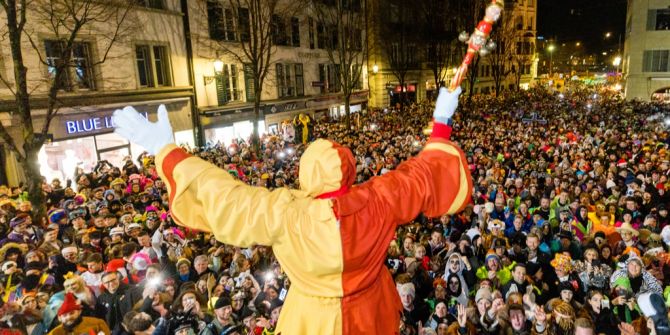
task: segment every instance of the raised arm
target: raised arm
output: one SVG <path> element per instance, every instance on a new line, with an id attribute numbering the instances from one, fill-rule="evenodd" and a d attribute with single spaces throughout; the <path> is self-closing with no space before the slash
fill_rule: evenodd
<path id="1" fill-rule="evenodd" d="M 421 212 L 431 217 L 456 213 L 471 201 L 472 185 L 471 177 L 464 154 L 455 144 L 449 141 L 451 133 L 451 119 L 457 107 L 460 88 L 453 92 L 448 92 L 444 87 L 440 92 L 435 108 L 433 131 L 427 144 L 419 155 L 399 165 L 397 169 L 380 177 L 372 179 L 369 185 L 389 209 L 386 214 L 390 220 L 397 224 L 407 223 L 413 219 Z"/>
<path id="2" fill-rule="evenodd" d="M 294 198 L 292 193 L 284 189 L 271 192 L 264 188 L 249 186 L 235 179 L 227 172 L 199 158 L 190 155 L 173 143 L 172 131 L 164 106 L 160 106 L 158 112 L 158 122 L 150 122 L 130 107 L 115 111 L 114 120 L 118 134 L 144 147 L 152 154 L 156 154 L 156 164 L 159 175 L 167 184 L 170 197 L 170 208 L 173 219 L 179 224 L 191 228 L 211 232 L 222 242 L 239 246 L 248 246 L 253 244 L 272 245 L 282 230 L 282 219 Z"/>

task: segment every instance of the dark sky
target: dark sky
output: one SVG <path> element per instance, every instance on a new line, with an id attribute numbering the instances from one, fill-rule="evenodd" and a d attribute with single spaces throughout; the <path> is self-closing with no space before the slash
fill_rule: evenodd
<path id="1" fill-rule="evenodd" d="M 538 0 L 538 12 L 537 16 L 538 36 L 542 36 L 546 39 L 555 38 L 560 42 L 580 42 L 589 52 L 599 52 L 607 48 L 617 48 L 620 33 L 623 44 L 626 16 L 626 0 Z M 605 37 L 606 32 L 611 32 L 612 36 L 607 41 Z"/>

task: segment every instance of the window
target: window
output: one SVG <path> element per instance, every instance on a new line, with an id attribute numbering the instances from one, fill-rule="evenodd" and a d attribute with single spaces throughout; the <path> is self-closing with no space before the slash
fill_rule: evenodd
<path id="1" fill-rule="evenodd" d="M 356 80 L 357 81 L 353 83 L 353 88 L 355 89 L 359 89 L 359 90 L 363 88 L 363 82 L 360 76 L 362 72 L 361 69 L 361 64 L 352 64 L 351 68 L 352 78 Z M 358 74 L 358 78 L 353 78 L 354 74 L 355 75 Z"/>
<path id="2" fill-rule="evenodd" d="M 296 91 L 296 95 L 299 96 L 303 96 L 304 94 L 304 85 L 303 68 L 302 64 L 295 64 L 295 69 L 294 74 L 295 72 Z"/>
<path id="3" fill-rule="evenodd" d="M 648 11 L 647 26 L 647 30 L 670 30 L 670 9 L 653 9 Z"/>
<path id="4" fill-rule="evenodd" d="M 223 9 L 220 3 L 213 1 L 208 1 L 207 4 L 208 22 L 209 34 L 211 39 L 216 40 L 223 40 L 225 36 L 225 32 L 223 26 L 219 23 L 223 21 Z"/>
<path id="5" fill-rule="evenodd" d="M 291 26 L 292 44 L 295 48 L 300 46 L 300 34 L 299 23 L 299 19 L 295 17 L 291 17 Z"/>
<path id="6" fill-rule="evenodd" d="M 317 40 L 318 48 L 322 49 L 326 49 L 327 38 L 326 37 L 326 29 L 324 25 L 320 23 L 318 24 L 317 25 Z"/>
<path id="7" fill-rule="evenodd" d="M 248 8 L 238 8 L 238 28 L 240 36 L 240 40 L 247 43 L 250 39 L 249 13 Z"/>
<path id="8" fill-rule="evenodd" d="M 670 72 L 670 68 L 668 66 L 669 62 L 670 50 L 645 50 L 643 56 L 643 72 Z"/>
<path id="9" fill-rule="evenodd" d="M 276 45 L 288 46 L 290 42 L 287 33 L 287 29 L 286 24 L 282 18 L 278 15 L 273 15 L 271 22 L 271 33 L 272 43 Z"/>
<path id="10" fill-rule="evenodd" d="M 143 7 L 157 9 L 165 9 L 165 5 L 163 1 L 164 0 L 136 0 L 137 5 Z"/>
<path id="11" fill-rule="evenodd" d="M 136 51 L 137 66 L 138 70 L 138 75 L 140 87 L 149 87 L 153 86 L 153 78 L 152 69 L 150 63 L 150 54 L 148 46 L 137 46 Z"/>
<path id="12" fill-rule="evenodd" d="M 255 99 L 255 88 L 253 76 L 253 71 L 250 64 L 244 64 L 243 67 L 245 87 L 246 99 L 247 102 L 252 101 Z"/>
<path id="13" fill-rule="evenodd" d="M 229 8 L 224 8 L 218 1 L 207 1 L 208 25 L 210 38 L 215 40 L 236 41 L 236 31 L 235 26 L 234 11 Z M 246 27 L 248 28 L 248 20 L 246 22 Z M 245 32 L 248 33 L 248 29 Z M 241 12 L 237 14 L 241 14 Z"/>
<path id="14" fill-rule="evenodd" d="M 91 90 L 95 89 L 94 85 L 93 70 L 91 65 L 90 44 L 85 42 L 75 42 L 72 46 L 71 50 L 66 50 L 65 41 L 46 40 L 45 43 L 47 70 L 50 77 L 55 80 L 56 74 L 60 70 L 62 74 L 60 77 L 60 88 L 69 91 L 77 89 L 84 90 Z M 69 53 L 70 64 L 65 64 L 63 59 L 67 53 Z"/>
<path id="15" fill-rule="evenodd" d="M 362 30 L 360 29 L 354 29 L 350 38 L 350 48 L 354 51 L 362 51 Z"/>
<path id="16" fill-rule="evenodd" d="M 224 64 L 223 70 L 221 74 L 216 77 L 216 89 L 218 105 L 220 106 L 225 104 L 231 101 L 236 101 L 241 99 L 238 89 L 238 75 L 237 66 L 234 64 Z"/>
<path id="17" fill-rule="evenodd" d="M 321 93 L 334 93 L 340 91 L 339 70 L 340 69 L 339 64 L 319 64 L 319 80 L 325 84 L 321 89 Z"/>
<path id="18" fill-rule="evenodd" d="M 167 56 L 165 51 L 165 47 L 159 46 L 153 46 L 154 63 L 154 67 L 156 70 L 156 82 L 157 86 L 169 86 L 169 75 L 167 69 L 167 59 L 166 61 Z"/>
<path id="19" fill-rule="evenodd" d="M 315 27 L 314 26 L 314 22 L 313 18 L 309 17 L 308 20 L 309 41 L 310 49 L 314 49 L 315 47 L 315 40 L 314 31 Z"/>
<path id="20" fill-rule="evenodd" d="M 166 46 L 136 45 L 136 58 L 138 74 L 138 82 L 140 87 L 151 87 L 172 86 L 168 51 Z"/>
<path id="21" fill-rule="evenodd" d="M 276 71 L 278 96 L 280 98 L 304 95 L 304 81 L 303 77 L 302 64 L 276 64 Z"/>

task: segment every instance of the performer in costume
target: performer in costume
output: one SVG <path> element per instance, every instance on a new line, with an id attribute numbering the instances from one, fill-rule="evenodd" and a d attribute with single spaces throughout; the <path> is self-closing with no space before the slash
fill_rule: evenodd
<path id="1" fill-rule="evenodd" d="M 277 189 L 273 191 L 247 185 L 231 177 L 228 172 L 189 154 L 174 144 L 173 134 L 164 105 L 158 108 L 158 122 L 151 123 L 130 107 L 115 111 L 114 118 L 117 133 L 155 154 L 158 172 L 169 188 L 171 213 L 174 220 L 183 226 L 211 232 L 223 243 L 244 247 L 255 245 L 272 246 L 275 254 L 292 283 L 276 328 L 276 334 L 397 334 L 400 319 L 401 303 L 390 273 L 384 265 L 388 246 L 394 235 L 397 226 L 409 222 L 421 212 L 430 217 L 456 213 L 471 201 L 471 178 L 463 152 L 449 140 L 451 132 L 451 119 L 457 107 L 460 88 L 452 92 L 443 87 L 436 103 L 432 136 L 420 154 L 402 164 L 396 170 L 353 187 L 357 168 L 351 151 L 329 140 L 320 139 L 310 144 L 301 158 L 299 177 L 301 190 Z"/>

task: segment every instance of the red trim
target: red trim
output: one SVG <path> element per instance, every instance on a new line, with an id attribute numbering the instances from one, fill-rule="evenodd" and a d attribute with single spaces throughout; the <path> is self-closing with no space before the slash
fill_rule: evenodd
<path id="1" fill-rule="evenodd" d="M 165 177 L 170 186 L 169 204 L 170 208 L 173 208 L 173 201 L 176 194 L 176 182 L 173 177 L 174 167 L 182 161 L 192 156 L 187 153 L 181 148 L 175 148 L 167 154 L 163 160 L 162 166 L 162 170 Z M 172 217 L 176 222 L 182 222 L 177 219 L 174 212 L 170 212 Z"/>
<path id="2" fill-rule="evenodd" d="M 326 199 L 335 198 L 341 195 L 346 193 L 349 189 L 349 186 L 345 185 L 343 185 L 340 189 L 330 192 L 322 194 L 316 197 L 318 199 Z"/>
<path id="3" fill-rule="evenodd" d="M 438 122 L 434 122 L 433 124 L 433 128 L 431 136 L 431 139 L 438 138 L 449 140 L 452 132 L 452 127 L 448 125 Z"/>

